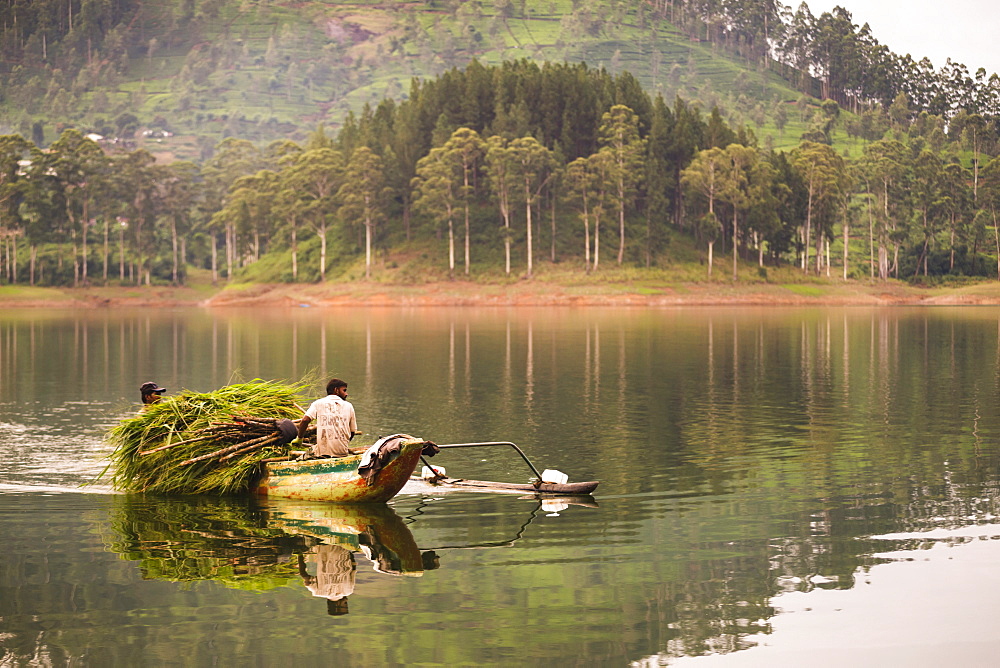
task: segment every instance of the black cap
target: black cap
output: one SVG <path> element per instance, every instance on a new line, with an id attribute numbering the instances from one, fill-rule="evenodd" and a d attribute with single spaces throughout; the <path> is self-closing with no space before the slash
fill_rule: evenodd
<path id="1" fill-rule="evenodd" d="M 159 387 L 157 383 L 151 382 L 146 382 L 141 385 L 140 388 L 141 393 L 145 394 L 156 393 L 162 393 L 167 391 L 166 388 Z"/>

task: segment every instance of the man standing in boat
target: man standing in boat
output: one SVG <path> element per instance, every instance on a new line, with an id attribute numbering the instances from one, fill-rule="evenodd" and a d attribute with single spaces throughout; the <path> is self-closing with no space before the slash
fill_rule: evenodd
<path id="1" fill-rule="evenodd" d="M 317 431 L 317 441 L 312 453 L 317 456 L 343 456 L 351 454 L 348 445 L 352 438 L 358 433 L 355 412 L 352 404 L 345 400 L 348 394 L 347 383 L 334 377 L 327 384 L 327 396 L 313 402 L 299 422 L 296 439 L 292 440 L 293 445 L 300 444 L 309 424 L 315 419 Z"/>

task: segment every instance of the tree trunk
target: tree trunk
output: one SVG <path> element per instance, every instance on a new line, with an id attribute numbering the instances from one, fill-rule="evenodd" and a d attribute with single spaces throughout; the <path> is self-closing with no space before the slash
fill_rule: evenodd
<path id="1" fill-rule="evenodd" d="M 739 211 L 734 204 L 733 209 L 733 281 L 739 280 L 739 276 L 737 263 L 739 259 L 739 247 L 736 242 L 737 240 L 737 226 L 739 222 L 737 218 Z"/>
<path id="2" fill-rule="evenodd" d="M 218 248 L 217 237 L 214 233 L 210 235 L 212 240 L 211 255 L 212 281 L 212 286 L 217 286 L 218 282 Z"/>
<path id="3" fill-rule="evenodd" d="M 844 251 L 843 249 L 843 279 L 846 280 L 848 276 L 849 242 L 849 225 L 846 211 L 843 223 Z"/>
<path id="4" fill-rule="evenodd" d="M 406 241 L 409 242 L 411 237 L 411 230 L 410 219 L 411 215 L 409 195 L 404 195 L 403 206 L 403 221 Z"/>
<path id="5" fill-rule="evenodd" d="M 232 281 L 235 259 L 235 233 L 232 224 L 227 223 L 225 229 L 226 258 L 227 278 L 227 283 Z"/>
<path id="6" fill-rule="evenodd" d="M 525 182 L 526 216 L 526 226 L 527 266 L 527 275 L 529 279 L 533 276 L 533 251 L 532 222 L 532 210 L 529 183 Z"/>
<path id="7" fill-rule="evenodd" d="M 464 228 L 465 233 L 464 240 L 464 272 L 467 277 L 470 273 L 470 217 L 468 201 L 466 199 L 464 215 Z"/>
<path id="8" fill-rule="evenodd" d="M 949 273 L 953 273 L 955 261 L 955 218 L 952 214 L 951 220 L 950 245 L 950 252 Z"/>
<path id="9" fill-rule="evenodd" d="M 619 178 L 618 192 L 619 198 L 619 245 L 617 258 L 617 262 L 620 266 L 623 262 L 625 243 L 625 229 L 624 212 L 625 208 L 624 199 L 624 182 L 623 178 Z"/>
<path id="10" fill-rule="evenodd" d="M 172 254 L 172 284 L 176 287 L 178 284 L 178 240 L 176 220 L 172 215 L 171 217 Z"/>
<path id="11" fill-rule="evenodd" d="M 103 254 L 103 274 L 102 278 L 104 283 L 107 283 L 109 271 L 109 256 L 110 252 L 109 245 L 109 229 L 110 223 L 109 219 L 106 215 L 105 217 Z"/>
<path id="12" fill-rule="evenodd" d="M 365 230 L 366 265 L 366 279 L 370 279 L 371 275 L 371 248 L 372 228 L 371 215 L 366 213 Z M 467 251 L 467 261 L 468 259 L 468 249 Z M 468 272 L 468 264 L 467 266 L 467 274 Z"/>
<path id="13" fill-rule="evenodd" d="M 808 193 L 807 214 L 803 249 L 802 268 L 805 274 L 808 272 L 809 260 L 809 252 L 811 229 L 812 202 L 814 190 L 811 182 Z"/>
<path id="14" fill-rule="evenodd" d="M 293 222 L 291 230 L 291 240 L 292 262 L 292 272 L 293 282 L 297 282 L 297 230 Z"/>
<path id="15" fill-rule="evenodd" d="M 993 218 L 995 235 L 996 242 L 996 246 L 998 254 L 997 264 L 998 280 L 1000 280 L 1000 228 L 997 227 L 997 218 L 996 211 L 995 207 L 991 207 L 991 210 Z"/>
<path id="16" fill-rule="evenodd" d="M 597 270 L 599 263 L 599 236 L 600 208 L 594 212 L 594 223 L 593 242 L 594 246 L 593 253 L 593 269 Z"/>
<path id="17" fill-rule="evenodd" d="M 327 247 L 326 226 L 325 222 L 320 228 L 321 247 L 320 270 L 320 274 L 321 282 L 325 282 L 325 272 L 327 260 Z"/>
<path id="18" fill-rule="evenodd" d="M 89 211 L 88 200 L 85 196 L 83 203 L 83 214 L 81 224 L 82 230 L 81 241 L 82 239 L 81 254 L 82 258 L 81 275 L 81 281 L 83 285 L 87 285 L 88 281 L 88 264 L 87 241 L 89 225 Z"/>
<path id="19" fill-rule="evenodd" d="M 448 222 L 448 238 L 449 260 L 449 279 L 454 280 L 455 258 L 455 253 L 453 221 L 449 211 Z"/>
<path id="20" fill-rule="evenodd" d="M 551 215 L 551 242 L 550 261 L 554 264 L 556 260 L 556 195 L 554 189 L 551 196 L 551 205 L 550 209 Z"/>
<path id="21" fill-rule="evenodd" d="M 509 213 L 506 204 L 502 212 L 504 221 L 504 237 L 505 259 L 505 272 L 508 277 L 511 272 L 511 240 L 510 236 L 511 230 Z"/>

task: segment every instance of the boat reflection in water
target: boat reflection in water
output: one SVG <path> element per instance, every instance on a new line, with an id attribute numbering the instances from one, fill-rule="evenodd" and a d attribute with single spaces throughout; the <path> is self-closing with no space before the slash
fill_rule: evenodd
<path id="1" fill-rule="evenodd" d="M 143 578 L 188 582 L 213 579 L 229 587 L 260 591 L 302 582 L 314 595 L 326 599 L 329 614 L 341 615 L 347 612 L 347 599 L 354 591 L 358 552 L 368 559 L 376 572 L 392 576 L 417 576 L 438 566 L 437 554 L 428 551 L 422 554 L 406 524 L 388 505 L 348 505 L 272 500 L 201 498 L 117 497 L 111 520 L 117 537 L 108 547 L 126 559 L 140 562 Z"/>
<path id="2" fill-rule="evenodd" d="M 300 503 L 271 500 L 266 502 L 265 511 L 269 519 L 269 525 L 280 528 L 290 534 L 317 541 L 306 554 L 298 553 L 298 569 L 305 585 L 315 596 L 327 598 L 329 615 L 347 614 L 347 597 L 354 592 L 356 570 L 355 553 L 362 552 L 377 572 L 391 575 L 419 576 L 426 570 L 437 568 L 437 555 L 433 552 L 421 553 L 411 533 L 400 517 L 389 507 L 381 504 L 363 505 L 359 504 L 339 505 L 324 503 Z M 306 564 L 311 561 L 315 566 L 314 574 L 310 574 Z"/>

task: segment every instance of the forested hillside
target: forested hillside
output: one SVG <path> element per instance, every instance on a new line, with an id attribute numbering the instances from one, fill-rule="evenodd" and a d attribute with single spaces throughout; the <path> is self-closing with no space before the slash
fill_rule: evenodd
<path id="1" fill-rule="evenodd" d="M 874 140 L 885 129 L 863 112 L 877 105 L 886 110 L 903 93 L 911 110 L 945 117 L 960 109 L 989 116 L 997 114 L 1000 91 L 997 76 L 981 71 L 970 74 L 963 65 L 897 55 L 843 10 L 813 16 L 804 3 L 794 10 L 774 0 L 603 0 L 382 2 L 247 0 L 0 0 L 0 133 L 18 133 L 45 147 L 67 126 L 144 146 L 166 158 L 206 159 L 217 142 L 231 135 L 260 143 L 285 137 L 301 142 L 318 123 L 336 130 L 347 114 L 387 97 L 402 101 L 413 77 L 435 77 L 452 68 L 464 68 L 473 57 L 488 65 L 525 58 L 539 62 L 583 62 L 616 75 L 628 70 L 646 90 L 671 100 L 678 95 L 707 110 L 717 105 L 732 125 L 750 124 L 775 147 L 790 148 L 802 132 L 813 130 L 820 120 L 789 113 L 784 104 L 801 96 L 832 100 L 860 116 L 844 119 L 844 132 Z M 156 131 L 156 137 L 134 136 L 140 129 Z"/>
<path id="2" fill-rule="evenodd" d="M 591 4 L 378 4 L 193 1 L 154 3 L 85 0 L 1 1 L 7 135 L 0 138 L 0 280 L 11 283 L 47 284 L 184 282 L 189 266 L 209 270 L 214 280 L 404 280 L 463 276 L 502 280 L 562 266 L 585 272 L 692 264 L 701 277 L 766 278 L 768 267 L 793 266 L 806 275 L 875 278 L 997 275 L 1000 244 L 994 211 L 1000 200 L 1000 164 L 997 155 L 997 78 L 895 55 L 841 10 L 813 18 L 803 4 L 795 13 L 772 1 Z"/>

